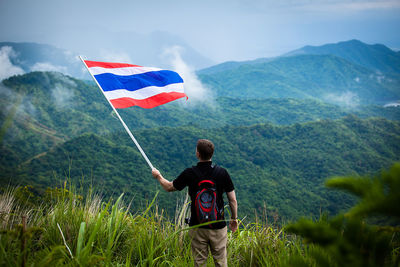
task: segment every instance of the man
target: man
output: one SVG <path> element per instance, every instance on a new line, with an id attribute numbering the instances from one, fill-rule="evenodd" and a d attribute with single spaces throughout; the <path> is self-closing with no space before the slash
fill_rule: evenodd
<path id="1" fill-rule="evenodd" d="M 233 233 L 238 229 L 237 212 L 237 202 L 233 184 L 228 172 L 224 168 L 213 166 L 211 161 L 214 151 L 214 144 L 210 141 L 205 139 L 201 139 L 197 141 L 196 156 L 199 160 L 196 167 L 186 169 L 172 182 L 165 179 L 157 169 L 152 169 L 152 174 L 159 182 L 164 189 L 168 192 L 176 191 L 177 190 L 182 191 L 187 185 L 189 188 L 189 193 L 192 202 L 191 209 L 191 216 L 189 225 L 194 226 L 200 224 L 194 203 L 196 194 L 199 189 L 198 184 L 200 180 L 198 173 L 203 174 L 205 178 L 210 177 L 215 181 L 217 194 L 217 205 L 219 209 L 223 211 L 224 207 L 223 198 L 223 193 L 226 192 L 228 199 L 231 212 L 230 227 Z M 194 258 L 195 266 L 205 266 L 208 258 L 208 249 L 210 249 L 216 266 L 227 266 L 227 255 L 226 251 L 227 237 L 227 227 L 222 212 L 222 219 L 211 225 L 205 225 L 189 230 L 189 235 L 192 240 L 192 253 Z M 218 168 L 218 171 L 214 171 L 214 168 Z M 193 168 L 197 168 L 196 172 Z"/>

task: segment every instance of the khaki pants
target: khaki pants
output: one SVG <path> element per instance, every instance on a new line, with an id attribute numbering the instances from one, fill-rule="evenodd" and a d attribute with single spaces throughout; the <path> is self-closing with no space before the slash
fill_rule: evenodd
<path id="1" fill-rule="evenodd" d="M 209 229 L 197 228 L 189 230 L 189 235 L 191 238 L 191 242 L 192 252 L 194 260 L 194 266 L 206 266 L 207 261 L 209 252 L 209 247 L 213 257 L 215 266 L 227 266 L 227 254 L 226 250 L 227 238 L 227 227 L 220 229 Z"/>

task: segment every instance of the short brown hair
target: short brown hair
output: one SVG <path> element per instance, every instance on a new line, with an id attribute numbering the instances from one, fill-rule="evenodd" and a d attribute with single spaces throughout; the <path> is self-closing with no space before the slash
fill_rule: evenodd
<path id="1" fill-rule="evenodd" d="M 204 139 L 199 139 L 197 142 L 197 150 L 199 153 L 200 159 L 203 160 L 210 160 L 213 155 L 214 151 L 214 145 L 210 140 Z"/>

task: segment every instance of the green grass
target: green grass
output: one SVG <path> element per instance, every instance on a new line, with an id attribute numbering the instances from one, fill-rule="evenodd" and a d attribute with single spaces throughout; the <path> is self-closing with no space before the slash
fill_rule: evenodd
<path id="1" fill-rule="evenodd" d="M 158 208 L 157 195 L 141 210 L 132 211 L 131 205 L 124 203 L 124 195 L 105 201 L 91 190 L 84 198 L 71 186 L 67 188 L 66 183 L 63 188 L 48 189 L 43 196 L 34 195 L 31 187 L 7 188 L 0 195 L 0 266 L 193 266 L 188 229 L 183 221 L 188 207 L 186 198 L 181 205 L 177 205 L 175 218 L 165 218 L 163 210 Z M 333 266 L 337 267 L 380 266 L 400 267 L 400 210 L 398 204 L 400 200 L 400 164 L 396 163 L 388 171 L 384 171 L 375 177 L 340 177 L 332 178 L 326 182 L 326 186 L 346 191 L 359 197 L 357 204 L 347 212 L 333 217 L 324 214 L 317 220 L 303 218 L 282 228 L 270 224 L 265 216 L 254 223 L 245 224 L 243 219 L 236 233 L 228 232 L 228 266 Z M 210 256 L 207 266 L 214 266 Z"/>
<path id="2" fill-rule="evenodd" d="M 130 207 L 124 203 L 123 194 L 118 199 L 105 201 L 99 195 L 91 193 L 84 197 L 65 187 L 61 189 L 48 190 L 46 195 L 32 205 L 33 199 L 27 192 L 26 188 L 8 189 L 0 195 L 0 218 L 1 222 L 0 245 L 0 266 L 7 266 L 192 266 L 192 259 L 189 238 L 187 234 L 188 229 L 183 222 L 185 209 L 177 208 L 177 215 L 173 220 L 166 218 L 157 206 L 156 197 L 142 210 L 135 213 L 130 212 Z M 228 266 L 288 266 L 291 255 L 304 258 L 306 254 L 301 241 L 293 235 L 289 236 L 280 229 L 268 225 L 256 224 L 242 225 L 236 233 L 228 232 Z M 211 256 L 207 265 L 213 266 Z M 26 226 L 22 222 L 22 217 L 26 217 Z"/>

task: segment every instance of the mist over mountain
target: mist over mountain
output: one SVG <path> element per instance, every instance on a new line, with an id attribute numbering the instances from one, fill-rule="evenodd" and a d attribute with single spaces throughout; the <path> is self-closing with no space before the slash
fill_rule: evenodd
<path id="1" fill-rule="evenodd" d="M 10 61 L 13 67 L 21 68 L 24 72 L 37 71 L 57 71 L 78 78 L 91 79 L 78 56 L 82 56 L 87 59 L 100 61 L 123 62 L 146 66 L 150 66 L 171 69 L 173 66 L 171 56 L 169 52 L 172 49 L 179 50 L 180 55 L 185 62 L 190 62 L 190 67 L 194 69 L 198 69 L 210 66 L 214 64 L 214 62 L 198 52 L 187 44 L 185 41 L 178 37 L 165 32 L 158 31 L 148 34 L 124 34 L 122 33 L 113 35 L 108 38 L 98 37 L 90 35 L 90 40 L 80 40 L 80 42 L 86 44 L 75 50 L 71 49 L 59 48 L 52 45 L 33 43 L 0 42 L 0 63 L 5 67 L 4 61 Z M 0 78 L 6 78 L 10 76 L 2 76 L 3 69 L 0 66 Z M 9 73 L 12 74 L 21 74 L 21 72 Z"/>
<path id="2" fill-rule="evenodd" d="M 70 51 L 45 44 L 28 43 L 0 42 L 0 53 L 3 55 L 1 63 L 4 65 L 7 60 L 14 68 L 18 68 L 22 71 L 13 74 L 20 74 L 35 71 L 55 71 L 79 78 L 89 78 L 86 70 L 77 55 Z M 0 68 L 0 72 L 4 72 L 3 68 Z"/>
<path id="3" fill-rule="evenodd" d="M 242 214 L 250 214 L 254 208 L 261 209 L 265 200 L 268 204 L 270 212 L 278 212 L 287 219 L 299 217 L 302 213 L 317 214 L 321 206 L 333 213 L 351 203 L 351 199 L 341 199 L 340 195 L 327 193 L 322 185 L 325 177 L 353 172 L 362 174 L 386 167 L 398 159 L 400 107 L 367 106 L 354 110 L 312 99 L 278 98 L 252 99 L 217 97 L 214 107 L 208 103 L 191 107 L 179 102 L 174 102 L 149 110 L 137 108 L 122 109 L 120 113 L 155 165 L 173 179 L 182 168 L 195 164 L 195 158 L 190 156 L 197 138 L 210 138 L 219 146 L 214 160 L 229 169 L 236 182 L 242 205 Z M 33 185 L 39 190 L 59 184 L 67 176 L 75 182 L 84 176 L 87 182 L 95 182 L 104 193 L 112 194 L 124 191 L 130 196 L 134 196 L 137 206 L 155 194 L 155 186 L 145 163 L 118 121 L 94 83 L 82 81 L 56 72 L 32 72 L 3 80 L 1 88 L 1 100 L 2 143 L 0 149 L 0 185 L 25 183 Z M 173 207 L 175 201 L 181 194 L 172 199 L 165 194 L 160 194 L 160 200 L 163 206 Z M 363 117 L 384 117 L 394 120 L 374 119 L 362 120 L 353 115 Z"/>
<path id="4" fill-rule="evenodd" d="M 13 124 L 6 131 L 4 137 L 7 144 L 14 151 L 20 151 L 21 160 L 26 160 L 72 138 L 76 137 L 89 132 L 93 132 L 100 135 L 122 130 L 122 126 L 113 114 L 107 102 L 97 87 L 94 82 L 87 82 L 56 72 L 32 72 L 27 74 L 12 77 L 3 81 L 0 87 L 1 105 L 0 117 L 4 122 L 11 112 L 12 108 L 16 108 Z M 348 108 L 314 99 L 278 98 L 247 98 L 217 97 L 214 102 L 195 103 L 183 101 L 177 101 L 151 109 L 143 109 L 135 107 L 118 111 L 132 129 L 156 128 L 165 126 L 174 127 L 186 125 L 193 125 L 203 128 L 216 128 L 228 125 L 245 126 L 262 123 L 271 123 L 279 125 L 286 125 L 328 119 L 338 119 L 352 113 L 363 118 L 378 116 L 393 120 L 400 120 L 400 106 L 385 107 L 376 105 L 353 107 Z M 26 142 L 21 147 L 21 141 Z"/>

